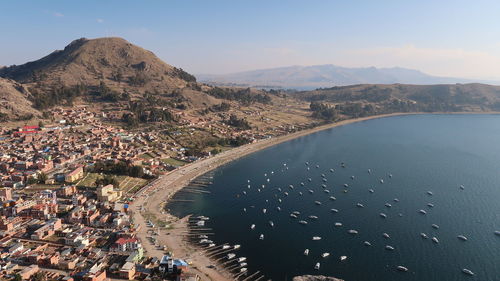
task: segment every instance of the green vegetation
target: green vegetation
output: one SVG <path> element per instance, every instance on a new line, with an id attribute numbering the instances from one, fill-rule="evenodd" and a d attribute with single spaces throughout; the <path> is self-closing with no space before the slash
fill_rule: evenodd
<path id="1" fill-rule="evenodd" d="M 246 119 L 242 118 L 238 118 L 236 115 L 232 114 L 231 114 L 229 119 L 225 121 L 225 123 L 241 130 L 247 130 L 251 129 L 251 127 L 249 123 Z"/>
<path id="2" fill-rule="evenodd" d="M 330 121 L 335 119 L 337 116 L 336 109 L 326 104 L 317 102 L 311 102 L 310 107 L 311 111 L 313 111 L 313 117 L 315 118 L 322 119 Z"/>
<path id="3" fill-rule="evenodd" d="M 179 167 L 184 165 L 188 163 L 187 162 L 180 160 L 179 160 L 172 158 L 166 158 L 159 160 L 164 163 L 175 167 Z"/>
<path id="4" fill-rule="evenodd" d="M 222 99 L 233 100 L 237 101 L 244 105 L 248 105 L 252 104 L 256 102 L 264 104 L 270 104 L 271 100 L 270 96 L 266 94 L 252 94 L 250 88 L 245 89 L 241 89 L 225 88 L 214 87 L 207 92 L 206 93 L 214 97 Z"/>

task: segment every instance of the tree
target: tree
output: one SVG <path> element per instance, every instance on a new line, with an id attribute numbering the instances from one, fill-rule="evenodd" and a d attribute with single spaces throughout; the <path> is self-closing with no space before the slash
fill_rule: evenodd
<path id="1" fill-rule="evenodd" d="M 132 177 L 143 177 L 144 175 L 143 168 L 141 166 L 135 165 L 130 168 L 129 175 Z"/>
<path id="2" fill-rule="evenodd" d="M 22 281 L 22 278 L 20 274 L 18 273 L 17 272 L 14 276 L 13 281 Z"/>
<path id="3" fill-rule="evenodd" d="M 40 184 L 44 184 L 48 178 L 48 177 L 44 172 L 40 172 L 42 173 L 39 173 L 37 177 L 39 185 Z"/>

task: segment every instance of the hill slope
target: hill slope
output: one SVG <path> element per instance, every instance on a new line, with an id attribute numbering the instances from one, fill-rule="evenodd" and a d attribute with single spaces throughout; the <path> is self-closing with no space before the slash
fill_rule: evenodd
<path id="1" fill-rule="evenodd" d="M 469 83 L 474 81 L 465 79 L 437 77 L 426 74 L 417 70 L 408 69 L 396 67 L 394 68 L 377 68 L 373 67 L 365 68 L 350 68 L 331 65 L 315 65 L 313 66 L 294 66 L 250 71 L 235 73 L 224 75 L 197 75 L 199 80 L 205 82 L 210 82 L 222 84 L 234 84 L 263 87 L 263 86 L 287 88 L 308 90 L 323 87 L 341 86 L 357 84 L 391 84 L 395 83 L 412 84 L 438 84 L 461 83 Z"/>
<path id="2" fill-rule="evenodd" d="M 32 103 L 28 100 L 30 95 L 29 91 L 23 85 L 12 80 L 0 78 L 0 122 L 9 119 L 26 119 L 32 116 L 39 116 L 40 112 L 36 110 L 32 107 Z"/>

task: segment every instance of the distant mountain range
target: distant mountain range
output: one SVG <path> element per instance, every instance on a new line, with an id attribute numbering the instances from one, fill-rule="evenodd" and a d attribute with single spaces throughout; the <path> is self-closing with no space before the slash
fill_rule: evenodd
<path id="1" fill-rule="evenodd" d="M 350 68 L 328 64 L 326 65 L 302 66 L 292 66 L 248 71 L 218 75 L 209 75 L 203 74 L 195 75 L 200 82 L 219 85 L 246 86 L 265 88 L 283 88 L 305 90 L 328 87 L 361 84 L 396 84 L 394 83 L 423 85 L 436 84 L 475 83 L 500 84 L 499 81 L 484 81 L 469 79 L 442 77 L 432 76 L 416 70 L 397 67 L 391 68 L 378 68 L 374 67 L 358 68 Z"/>

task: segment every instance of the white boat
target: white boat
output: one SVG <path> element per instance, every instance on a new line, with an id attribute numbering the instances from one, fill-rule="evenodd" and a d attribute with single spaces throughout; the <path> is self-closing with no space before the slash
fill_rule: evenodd
<path id="1" fill-rule="evenodd" d="M 241 263 L 240 264 L 241 267 L 247 266 L 247 263 L 245 262 Z"/>
<path id="2" fill-rule="evenodd" d="M 207 246 L 210 248 L 211 248 L 217 245 L 213 243 L 212 243 Z"/>
<path id="3" fill-rule="evenodd" d="M 306 185 L 302 182 L 299 184 L 302 186 Z"/>
<path id="4" fill-rule="evenodd" d="M 279 211 L 281 211 L 281 208 L 278 206 L 276 209 Z"/>
<path id="5" fill-rule="evenodd" d="M 468 275 L 472 276 L 475 274 L 470 270 L 465 268 L 463 269 L 462 270 L 463 273 Z"/>
<path id="6" fill-rule="evenodd" d="M 319 262 L 315 264 L 314 268 L 315 270 L 319 270 L 320 268 L 320 263 Z"/>
<path id="7" fill-rule="evenodd" d="M 439 226 L 436 224 L 432 224 L 431 226 L 435 229 L 439 229 Z"/>
<path id="8" fill-rule="evenodd" d="M 290 184 L 289 187 L 290 189 L 294 189 L 294 186 Z"/>
<path id="9" fill-rule="evenodd" d="M 431 208 L 434 207 L 434 204 L 430 203 L 428 203 L 427 206 Z"/>
<path id="10" fill-rule="evenodd" d="M 389 203 L 385 203 L 385 206 L 389 208 L 390 208 L 393 206 Z"/>
<path id="11" fill-rule="evenodd" d="M 325 178 L 327 176 L 325 174 L 321 174 L 321 177 Z"/>
<path id="12" fill-rule="evenodd" d="M 393 201 L 395 202 L 399 202 L 399 199 L 398 198 L 394 198 Z"/>
<path id="13" fill-rule="evenodd" d="M 371 193 L 374 193 L 374 190 L 373 189 L 369 189 L 370 194 Z"/>
<path id="14" fill-rule="evenodd" d="M 356 206 L 362 208 L 364 208 L 364 205 L 360 203 L 357 203 Z"/>
<path id="15" fill-rule="evenodd" d="M 284 195 L 287 196 L 289 195 L 288 192 L 284 192 Z"/>
<path id="16" fill-rule="evenodd" d="M 227 259 L 233 259 L 236 255 L 234 253 L 231 253 L 227 254 Z"/>
<path id="17" fill-rule="evenodd" d="M 294 218 L 298 218 L 297 215 L 296 215 L 292 213 L 291 215 L 290 213 L 290 217 Z"/>
<path id="18" fill-rule="evenodd" d="M 330 196 L 329 199 L 334 201 L 335 199 L 336 201 L 336 197 L 332 196 Z"/>
<path id="19" fill-rule="evenodd" d="M 380 213 L 380 216 L 384 218 L 387 218 L 387 215 L 384 213 Z"/>
<path id="20" fill-rule="evenodd" d="M 407 272 L 408 270 L 409 269 L 403 266 L 397 266 L 397 269 L 398 271 Z"/>
<path id="21" fill-rule="evenodd" d="M 392 179 L 393 175 L 389 173 L 388 175 L 390 179 L 391 177 Z"/>
<path id="22" fill-rule="evenodd" d="M 247 268 L 241 268 L 240 271 L 240 273 L 246 272 L 247 270 Z"/>
<path id="23" fill-rule="evenodd" d="M 342 162 L 341 165 L 342 168 L 345 168 L 346 166 L 344 162 Z"/>
<path id="24" fill-rule="evenodd" d="M 306 221 L 302 220 L 298 222 L 301 224 L 306 225 L 309 223 Z"/>
<path id="25" fill-rule="evenodd" d="M 313 190 L 309 189 L 310 190 L 308 190 L 310 194 L 311 192 L 311 194 L 315 192 Z"/>
<path id="26" fill-rule="evenodd" d="M 369 174 L 371 173 L 371 169 L 369 169 L 367 170 Z"/>
<path id="27" fill-rule="evenodd" d="M 270 179 L 268 177 L 267 182 L 270 182 Z"/>
<path id="28" fill-rule="evenodd" d="M 309 164 L 309 162 L 306 161 L 305 164 L 307 167 Z"/>
<path id="29" fill-rule="evenodd" d="M 317 165 L 316 164 L 316 168 L 319 168 L 321 166 Z"/>
<path id="30" fill-rule="evenodd" d="M 420 233 L 421 237 L 425 239 L 428 239 L 428 236 L 424 233 Z"/>
<path id="31" fill-rule="evenodd" d="M 327 179 L 325 178 L 322 179 L 323 182 L 327 182 Z"/>
<path id="32" fill-rule="evenodd" d="M 383 184 L 384 182 L 384 180 L 382 179 L 380 179 L 380 183 Z"/>
<path id="33" fill-rule="evenodd" d="M 427 194 L 432 196 L 433 194 L 433 192 L 431 191 L 427 191 Z"/>
<path id="34" fill-rule="evenodd" d="M 309 180 L 307 181 L 312 182 L 312 179 L 310 178 L 307 179 Z"/>
<path id="35" fill-rule="evenodd" d="M 318 201 L 313 202 L 317 205 L 321 205 L 322 203 Z"/>
<path id="36" fill-rule="evenodd" d="M 427 212 L 425 210 L 421 209 L 418 211 L 422 214 L 427 214 Z"/>
<path id="37" fill-rule="evenodd" d="M 460 185 L 460 189 L 464 190 L 465 186 L 464 188 L 464 185 Z"/>
<path id="38" fill-rule="evenodd" d="M 386 245 L 385 248 L 386 250 L 393 251 L 395 248 L 389 245 Z"/>
<path id="39" fill-rule="evenodd" d="M 278 202 L 281 203 L 282 201 L 281 197 L 280 199 L 279 197 Z"/>
<path id="40" fill-rule="evenodd" d="M 332 212 L 337 213 L 339 212 L 338 209 L 332 208 L 334 209 L 331 209 Z"/>
<path id="41" fill-rule="evenodd" d="M 270 226 L 273 227 L 274 227 L 274 225 L 273 221 L 269 221 Z"/>
<path id="42" fill-rule="evenodd" d="M 264 208 L 262 211 L 265 215 L 266 211 L 267 213 L 267 209 Z"/>
<path id="43" fill-rule="evenodd" d="M 330 254 L 331 253 L 326 252 L 321 255 L 323 258 L 324 258 L 328 257 Z"/>
<path id="44" fill-rule="evenodd" d="M 364 245 L 367 246 L 371 246 L 371 243 L 367 241 L 364 241 Z"/>
<path id="45" fill-rule="evenodd" d="M 390 235 L 386 233 L 384 233 L 382 234 L 384 238 L 389 239 L 390 237 Z"/>
<path id="46" fill-rule="evenodd" d="M 260 240 L 264 240 L 264 235 L 262 234 L 260 234 L 259 238 Z"/>
<path id="47" fill-rule="evenodd" d="M 323 191 L 326 193 L 330 193 L 330 191 L 326 189 Z"/>
<path id="48" fill-rule="evenodd" d="M 316 219 L 314 220 L 318 219 L 318 217 L 314 215 L 310 215 L 309 217 L 308 215 L 308 218 L 312 219 Z"/>
<path id="49" fill-rule="evenodd" d="M 432 237 L 431 240 L 435 243 L 439 243 L 439 241 L 436 237 Z"/>
<path id="50" fill-rule="evenodd" d="M 293 211 L 292 213 L 296 215 L 300 215 L 300 212 L 298 211 Z"/>
<path id="51" fill-rule="evenodd" d="M 306 257 L 309 253 L 309 249 L 305 249 L 304 254 Z"/>
<path id="52" fill-rule="evenodd" d="M 223 250 L 231 248 L 230 247 L 230 245 L 223 245 L 222 248 Z"/>
<path id="53" fill-rule="evenodd" d="M 322 240 L 321 239 L 321 237 L 317 236 L 313 236 L 312 239 L 314 241 Z"/>
<path id="54" fill-rule="evenodd" d="M 233 246 L 233 249 L 238 249 L 242 246 L 238 244 L 237 244 Z"/>
<path id="55" fill-rule="evenodd" d="M 331 171 L 333 174 L 334 170 L 335 169 L 330 169 L 330 173 Z"/>
<path id="56" fill-rule="evenodd" d="M 302 192 L 298 192 L 300 193 L 298 194 L 302 196 L 304 194 Z"/>
<path id="57" fill-rule="evenodd" d="M 350 177 L 353 181 L 355 177 L 353 176 Z"/>
<path id="58" fill-rule="evenodd" d="M 237 259 L 239 263 L 240 261 L 240 263 L 246 261 L 246 257 L 241 257 Z"/>
<path id="59" fill-rule="evenodd" d="M 463 235 L 458 235 L 457 238 L 461 239 L 459 240 L 467 241 L 468 240 L 467 237 L 466 237 Z"/>
<path id="60" fill-rule="evenodd" d="M 245 195 L 247 194 L 246 191 L 241 192 Z"/>
<path id="61" fill-rule="evenodd" d="M 334 227 L 342 227 L 342 223 L 338 222 L 337 221 L 334 225 L 336 226 Z"/>
<path id="62" fill-rule="evenodd" d="M 347 259 L 347 256 L 340 256 L 340 260 L 343 261 Z"/>
<path id="63" fill-rule="evenodd" d="M 281 188 L 277 188 L 277 190 L 281 192 L 283 190 Z"/>
<path id="64" fill-rule="evenodd" d="M 347 188 L 348 186 L 349 188 L 349 186 L 346 182 L 343 186 Z"/>
<path id="65" fill-rule="evenodd" d="M 348 230 L 349 235 L 350 234 L 354 234 L 352 235 L 358 234 L 358 231 L 356 230 L 350 229 L 352 230 Z"/>
<path id="66" fill-rule="evenodd" d="M 494 232 L 495 234 L 496 235 L 500 236 L 500 231 L 496 231 Z"/>

